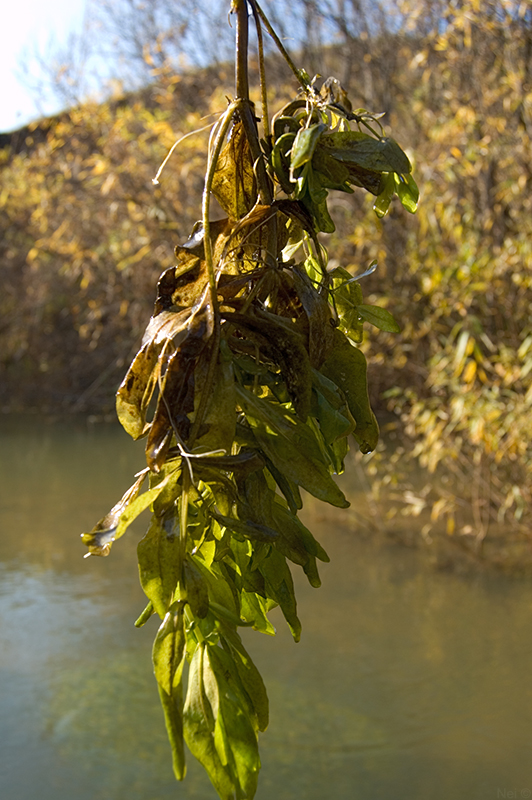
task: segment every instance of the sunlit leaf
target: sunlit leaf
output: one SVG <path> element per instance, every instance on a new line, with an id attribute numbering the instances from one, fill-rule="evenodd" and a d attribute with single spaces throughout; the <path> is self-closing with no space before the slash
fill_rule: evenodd
<path id="1" fill-rule="evenodd" d="M 231 218 L 237 220 L 244 216 L 254 205 L 256 201 L 257 191 L 253 167 L 253 161 L 242 123 L 238 121 L 233 126 L 230 136 L 219 157 L 212 185 L 212 191 L 221 206 Z"/>
<path id="2" fill-rule="evenodd" d="M 326 129 L 325 125 L 321 123 L 317 123 L 305 128 L 300 128 L 292 146 L 290 159 L 291 165 L 291 179 L 293 180 L 293 171 L 311 160 L 320 137 Z"/>
<path id="3" fill-rule="evenodd" d="M 373 209 L 379 218 L 384 217 L 387 213 L 395 191 L 395 178 L 394 173 L 391 172 L 386 175 L 384 184 L 374 202 Z"/>
<path id="4" fill-rule="evenodd" d="M 295 641 L 299 641 L 301 634 L 301 624 L 297 616 L 297 607 L 292 576 L 284 556 L 273 547 L 267 557 L 262 561 L 259 568 L 265 579 L 269 596 L 275 599 L 281 608 Z"/>
<path id="5" fill-rule="evenodd" d="M 419 196 L 419 190 L 415 181 L 410 174 L 396 174 L 394 176 L 396 188 L 395 190 L 404 208 L 411 213 L 415 213 L 417 211 Z"/>
<path id="6" fill-rule="evenodd" d="M 168 610 L 182 570 L 181 549 L 180 551 L 178 519 L 170 513 L 165 519 L 160 519 L 154 516 L 146 534 L 139 543 L 137 548 L 140 582 L 145 593 L 152 602 L 156 612 L 163 619 Z"/>
<path id="7" fill-rule="evenodd" d="M 339 328 L 354 342 L 361 342 L 363 338 L 363 328 L 358 311 L 358 306 L 364 301 L 359 282 L 354 280 L 348 271 L 339 267 L 331 271 L 330 275 L 332 284 L 331 289 L 332 300 L 338 313 Z"/>
<path id="8" fill-rule="evenodd" d="M 190 666 L 187 692 L 183 712 L 183 728 L 185 740 L 190 751 L 205 768 L 210 779 L 222 800 L 233 800 L 236 788 L 234 779 L 221 761 L 214 743 L 214 729 L 215 723 L 213 711 L 204 689 L 204 665 L 206 644 L 199 644 L 194 653 Z"/>
<path id="9" fill-rule="evenodd" d="M 237 387 L 238 399 L 244 410 L 249 421 L 258 444 L 275 466 L 297 484 L 318 498 L 337 506 L 345 508 L 349 505 L 345 497 L 332 478 L 322 459 L 320 449 L 310 428 L 302 423 L 280 406 L 255 396 L 242 387 Z"/>
<path id="10" fill-rule="evenodd" d="M 378 439 L 379 431 L 377 422 L 370 405 L 367 384 L 367 364 L 363 353 L 356 347 L 350 344 L 344 335 L 337 331 L 336 336 L 337 342 L 335 348 L 322 365 L 320 371 L 344 392 L 352 415 L 356 422 L 356 428 L 353 435 L 359 445 L 361 452 L 368 453 L 375 449 Z"/>

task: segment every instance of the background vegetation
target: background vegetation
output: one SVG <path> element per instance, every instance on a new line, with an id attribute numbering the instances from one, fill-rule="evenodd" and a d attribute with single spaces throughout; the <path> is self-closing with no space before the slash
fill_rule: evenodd
<path id="1" fill-rule="evenodd" d="M 378 269 L 364 280 L 366 302 L 386 305 L 404 329 L 400 335 L 373 332 L 364 345 L 370 362 L 371 401 L 394 446 L 377 452 L 364 468 L 370 486 L 370 523 L 392 531 L 406 528 L 400 517 L 413 514 L 420 518 L 412 526 L 428 541 L 442 521 L 448 538 L 470 554 L 518 566 L 529 565 L 532 461 L 532 257 L 531 143 L 532 125 L 532 3 L 502 0 L 447 2 L 412 0 L 378 4 L 353 0 L 298 0 L 290 5 L 290 18 L 276 20 L 290 31 L 307 72 L 339 77 L 356 104 L 385 114 L 398 140 L 412 143 L 416 177 L 422 193 L 418 214 L 412 219 L 397 203 L 381 222 L 376 222 L 369 199 L 346 195 L 335 199 L 336 233 L 323 238 L 333 262 L 358 275 L 376 258 Z M 122 64 L 129 65 L 124 85 L 133 92 L 101 103 L 86 102 L 11 137 L 1 152 L 0 227 L 0 403 L 5 410 L 112 412 L 115 392 L 149 318 L 158 274 L 174 262 L 173 247 L 188 236 L 202 186 L 206 132 L 186 138 L 175 151 L 158 187 L 151 181 L 173 141 L 212 122 L 232 92 L 232 77 L 221 64 L 202 66 L 202 48 L 192 49 L 186 30 L 164 16 L 159 3 L 144 4 L 145 14 L 151 9 L 153 26 L 143 25 L 141 8 L 127 2 L 137 29 L 109 30 L 109 43 L 119 37 Z M 224 27 L 211 8 L 201 28 L 210 52 L 225 53 L 217 32 Z M 293 80 L 272 60 L 279 96 L 275 101 L 293 96 Z M 56 89 L 77 98 L 84 88 L 64 69 L 55 82 Z"/>

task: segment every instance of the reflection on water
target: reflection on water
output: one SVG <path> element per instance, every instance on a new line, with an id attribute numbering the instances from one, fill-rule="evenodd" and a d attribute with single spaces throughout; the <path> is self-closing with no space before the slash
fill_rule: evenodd
<path id="1" fill-rule="evenodd" d="M 331 556 L 331 564 L 322 566 L 323 588 L 315 591 L 296 575 L 304 638 L 295 646 L 281 618 L 274 613 L 275 639 L 245 630 L 245 640 L 265 678 L 271 701 L 271 727 L 261 740 L 263 767 L 257 800 L 426 800 L 453 800 L 532 796 L 532 704 L 530 674 L 532 650 L 532 586 L 527 581 L 484 575 L 466 578 L 430 572 L 417 553 L 362 538 L 346 527 L 343 512 L 311 502 L 305 517 Z M 84 559 L 79 534 L 93 525 L 119 497 L 142 464 L 142 450 L 116 427 L 68 423 L 50 426 L 35 421 L 3 419 L 0 428 L 0 797 L 5 800 L 161 800 L 168 798 L 211 800 L 216 796 L 203 772 L 191 758 L 185 784 L 175 784 L 150 659 L 155 620 L 139 631 L 132 624 L 144 604 L 136 573 L 135 547 L 144 523 L 117 543 L 109 559 Z"/>

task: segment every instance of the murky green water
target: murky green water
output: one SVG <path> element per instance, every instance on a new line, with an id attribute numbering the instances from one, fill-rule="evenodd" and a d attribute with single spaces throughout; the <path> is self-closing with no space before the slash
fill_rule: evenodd
<path id="1" fill-rule="evenodd" d="M 247 631 L 246 642 L 264 676 L 271 699 L 271 724 L 261 743 L 263 767 L 257 800 L 465 800 L 532 797 L 532 583 L 492 575 L 463 578 L 431 571 L 415 552 L 362 539 L 346 526 L 346 515 L 319 504 L 309 506 L 305 517 L 330 554 L 333 563 L 322 568 L 323 588 L 314 590 L 298 579 L 299 609 L 304 631 L 302 641 L 295 646 L 280 617 L 274 615 L 279 634 L 274 638 Z M 1 800 L 214 800 L 215 794 L 201 769 L 190 758 L 188 779 L 181 786 L 174 781 L 149 655 L 156 622 L 138 631 L 132 623 L 145 604 L 136 575 L 135 547 L 143 524 L 118 543 L 108 559 L 86 559 L 79 538 L 119 497 L 142 464 L 142 450 L 116 427 L 68 423 L 50 426 L 37 420 L 0 420 L 0 791 Z"/>

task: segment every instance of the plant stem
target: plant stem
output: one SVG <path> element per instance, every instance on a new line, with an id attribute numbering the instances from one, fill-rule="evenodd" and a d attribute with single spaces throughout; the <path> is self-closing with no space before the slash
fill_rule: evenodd
<path id="1" fill-rule="evenodd" d="M 253 104 L 249 97 L 248 54 L 249 23 L 247 0 L 233 0 L 237 15 L 236 58 L 236 92 L 239 105 L 239 113 L 249 146 L 253 162 L 259 197 L 259 202 L 263 205 L 271 205 L 273 201 L 273 192 L 272 185 L 267 173 L 263 152 L 260 144 Z M 268 240 L 266 250 L 265 260 L 275 267 L 277 252 L 277 218 L 275 214 L 268 226 Z M 263 83 L 262 90 L 263 98 L 267 89 Z"/>
<path id="2" fill-rule="evenodd" d="M 266 29 L 274 41 L 277 47 L 293 73 L 304 90 L 308 91 L 309 87 L 308 83 L 304 80 L 301 70 L 298 69 L 292 60 L 275 31 L 272 27 L 264 12 L 256 1 L 257 0 L 250 0 L 253 7 L 257 12 Z"/>
<path id="3" fill-rule="evenodd" d="M 248 44 L 249 40 L 248 23 L 248 13 L 247 0 L 234 0 L 234 6 L 237 16 L 236 47 L 235 70 L 235 78 L 236 98 L 249 101 L 248 55 Z"/>

